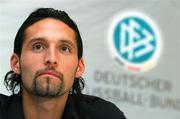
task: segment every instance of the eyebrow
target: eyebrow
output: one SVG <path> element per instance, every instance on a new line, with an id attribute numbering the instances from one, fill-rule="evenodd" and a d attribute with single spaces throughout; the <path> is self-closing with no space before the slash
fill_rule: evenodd
<path id="1" fill-rule="evenodd" d="M 58 42 L 67 44 L 71 45 L 73 48 L 77 48 L 75 47 L 76 45 L 75 44 L 68 40 L 63 39 Z"/>
<path id="2" fill-rule="evenodd" d="M 34 42 L 38 41 L 45 42 L 45 38 L 41 37 L 37 37 L 39 38 L 32 38 L 28 44 L 32 44 Z"/>

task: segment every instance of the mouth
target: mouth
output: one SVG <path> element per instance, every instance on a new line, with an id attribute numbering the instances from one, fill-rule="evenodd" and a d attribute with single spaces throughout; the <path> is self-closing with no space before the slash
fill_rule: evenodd
<path id="1" fill-rule="evenodd" d="M 58 78 L 60 78 L 60 76 L 56 73 L 52 71 L 45 71 L 41 73 L 40 72 L 39 76 L 52 76 Z"/>

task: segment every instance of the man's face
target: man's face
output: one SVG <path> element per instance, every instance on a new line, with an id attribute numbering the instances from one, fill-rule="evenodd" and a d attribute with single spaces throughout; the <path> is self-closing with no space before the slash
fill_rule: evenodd
<path id="1" fill-rule="evenodd" d="M 17 74 L 21 74 L 23 91 L 27 92 L 27 93 L 39 96 L 48 97 L 56 97 L 64 94 L 68 94 L 68 93 L 72 86 L 74 81 L 74 77 L 80 77 L 84 70 L 84 66 L 83 59 L 78 60 L 78 55 L 77 57 L 78 52 L 76 40 L 76 36 L 74 30 L 62 22 L 55 19 L 50 18 L 46 18 L 35 23 L 29 27 L 25 31 L 25 35 L 24 42 L 22 48 L 22 52 L 20 58 L 14 54 L 11 58 L 11 64 L 12 68 Z"/>

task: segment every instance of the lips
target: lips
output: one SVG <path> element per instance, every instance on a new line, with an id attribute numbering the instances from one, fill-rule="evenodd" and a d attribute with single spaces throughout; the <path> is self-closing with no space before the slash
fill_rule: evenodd
<path id="1" fill-rule="evenodd" d="M 52 76 L 59 78 L 59 75 L 56 73 L 52 71 L 43 71 L 45 72 L 41 72 L 39 75 L 39 76 L 43 75 Z"/>

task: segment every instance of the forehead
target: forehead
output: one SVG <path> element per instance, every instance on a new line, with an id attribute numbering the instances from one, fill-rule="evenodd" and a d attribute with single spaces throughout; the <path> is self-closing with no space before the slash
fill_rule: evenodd
<path id="1" fill-rule="evenodd" d="M 62 38 L 70 40 L 72 40 L 72 42 L 76 42 L 76 33 L 73 29 L 63 22 L 59 20 L 52 18 L 46 18 L 36 22 L 30 26 L 25 30 L 25 40 L 30 39 L 33 37 L 39 37 L 52 38 L 50 39 L 57 38 Z"/>

